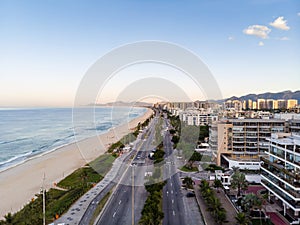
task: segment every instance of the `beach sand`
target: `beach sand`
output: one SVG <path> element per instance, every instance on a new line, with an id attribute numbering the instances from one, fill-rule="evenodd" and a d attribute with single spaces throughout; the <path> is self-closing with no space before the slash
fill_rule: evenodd
<path id="1" fill-rule="evenodd" d="M 14 212 L 18 211 L 34 197 L 36 193 L 40 192 L 43 182 L 43 178 L 45 173 L 44 187 L 48 189 L 54 186 L 54 183 L 59 181 L 77 169 L 96 158 L 105 152 L 110 144 L 116 142 L 125 135 L 133 131 L 139 122 L 142 122 L 152 115 L 152 110 L 149 109 L 145 114 L 123 125 L 112 129 L 108 132 L 101 135 L 85 139 L 85 140 L 62 147 L 52 152 L 31 159 L 21 164 L 6 170 L 0 173 L 0 219 L 9 212 L 15 213 Z"/>

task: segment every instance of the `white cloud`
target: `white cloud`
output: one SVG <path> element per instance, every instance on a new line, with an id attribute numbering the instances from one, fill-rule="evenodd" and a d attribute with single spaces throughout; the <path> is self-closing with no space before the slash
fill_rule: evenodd
<path id="1" fill-rule="evenodd" d="M 300 12 L 296 14 L 298 15 L 299 16 L 300 16 Z"/>
<path id="2" fill-rule="evenodd" d="M 283 16 L 279 17 L 269 24 L 275 28 L 282 30 L 289 30 L 290 28 L 287 24 L 287 20 L 284 20 L 284 17 Z"/>
<path id="3" fill-rule="evenodd" d="M 271 29 L 266 26 L 260 25 L 252 25 L 250 26 L 246 29 L 243 30 L 244 33 L 248 35 L 253 35 L 259 37 L 263 39 L 267 39 L 268 37 L 268 35 L 271 31 Z"/>
<path id="4" fill-rule="evenodd" d="M 291 39 L 287 37 L 282 37 L 278 39 L 282 41 L 287 41 Z"/>
<path id="5" fill-rule="evenodd" d="M 260 46 L 264 46 L 264 44 L 261 40 L 258 44 Z"/>
<path id="6" fill-rule="evenodd" d="M 229 36 L 228 39 L 230 41 L 234 40 L 235 38 L 233 36 Z"/>

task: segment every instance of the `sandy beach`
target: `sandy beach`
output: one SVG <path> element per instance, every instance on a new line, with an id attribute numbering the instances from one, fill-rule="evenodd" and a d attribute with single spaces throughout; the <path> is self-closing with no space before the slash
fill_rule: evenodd
<path id="1" fill-rule="evenodd" d="M 0 219 L 9 212 L 15 212 L 19 210 L 34 197 L 35 194 L 39 192 L 43 183 L 43 178 L 45 173 L 45 178 L 44 185 L 46 189 L 53 187 L 55 182 L 57 182 L 71 173 L 75 170 L 96 158 L 100 155 L 104 153 L 109 145 L 117 141 L 125 135 L 133 131 L 139 122 L 145 121 L 148 117 L 152 115 L 152 110 L 149 109 L 144 115 L 118 127 L 112 129 L 108 132 L 101 135 L 85 139 L 85 140 L 62 147 L 52 152 L 30 159 L 24 163 L 6 170 L 0 173 Z"/>

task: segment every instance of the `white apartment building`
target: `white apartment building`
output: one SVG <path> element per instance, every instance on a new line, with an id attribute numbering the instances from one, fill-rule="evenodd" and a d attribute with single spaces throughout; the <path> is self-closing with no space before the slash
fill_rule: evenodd
<path id="1" fill-rule="evenodd" d="M 290 224 L 300 224 L 300 219 L 299 215 L 300 209 L 300 136 L 292 135 L 289 133 L 282 134 L 278 133 L 279 134 L 272 134 L 272 137 L 268 139 L 269 143 L 270 143 L 268 151 L 266 151 L 266 155 L 261 158 L 263 162 L 261 169 L 261 184 L 268 190 L 271 195 L 273 200 L 278 202 L 282 207 L 283 215 L 289 220 Z"/>

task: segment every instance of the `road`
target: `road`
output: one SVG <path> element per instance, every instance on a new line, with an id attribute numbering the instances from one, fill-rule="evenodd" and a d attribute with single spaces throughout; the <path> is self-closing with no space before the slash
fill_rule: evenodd
<path id="1" fill-rule="evenodd" d="M 175 164 L 175 159 L 173 154 L 173 147 L 171 141 L 171 136 L 168 131 L 166 131 L 164 137 L 163 141 L 166 160 L 164 168 L 164 178 L 167 182 L 163 189 L 163 210 L 164 214 L 163 225 L 176 225 L 189 224 L 187 219 L 193 219 L 191 218 L 186 218 L 186 214 L 184 205 L 183 200 L 183 196 L 181 190 L 181 182 L 177 173 L 176 172 L 177 170 Z M 165 116 L 164 123 L 165 121 L 165 127 L 169 127 L 168 121 Z"/>
<path id="2" fill-rule="evenodd" d="M 107 205 L 103 211 L 99 219 L 96 224 L 99 225 L 138 224 L 145 201 L 147 197 L 147 192 L 144 187 L 144 180 L 146 172 L 152 171 L 153 167 L 152 163 L 147 157 L 149 153 L 155 147 L 152 145 L 155 132 L 155 125 L 157 122 L 157 118 L 155 118 L 150 122 L 148 130 L 145 136 L 132 163 L 125 171 L 121 179 Z"/>

